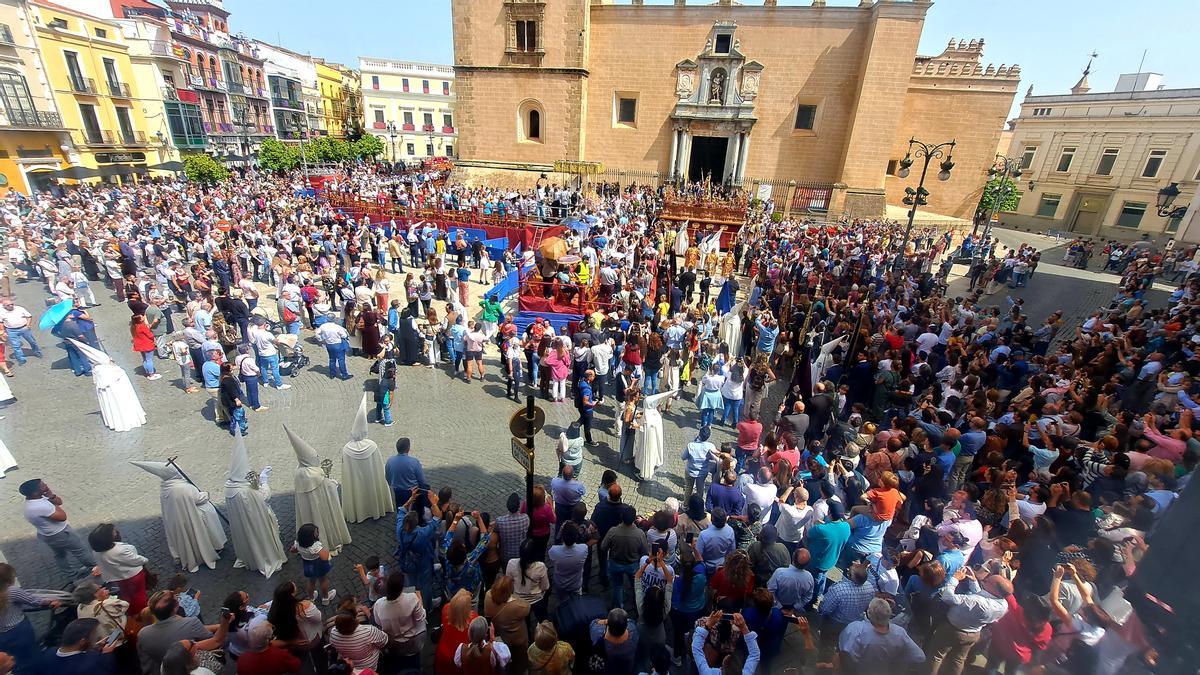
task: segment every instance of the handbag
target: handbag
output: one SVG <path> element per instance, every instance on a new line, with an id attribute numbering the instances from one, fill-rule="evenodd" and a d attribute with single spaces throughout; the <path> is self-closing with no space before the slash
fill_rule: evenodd
<path id="1" fill-rule="evenodd" d="M 299 317 L 298 318 L 297 314 L 285 306 L 283 309 L 283 319 L 285 323 L 293 323 L 297 321 Z"/>

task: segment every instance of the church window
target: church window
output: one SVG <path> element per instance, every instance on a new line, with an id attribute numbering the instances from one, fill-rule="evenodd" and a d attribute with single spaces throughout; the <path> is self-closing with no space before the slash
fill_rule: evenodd
<path id="1" fill-rule="evenodd" d="M 521 103 L 517 112 L 518 141 L 539 143 L 543 142 L 544 111 L 540 103 L 531 99 Z"/>
<path id="2" fill-rule="evenodd" d="M 797 111 L 795 123 L 795 129 L 800 130 L 813 130 L 815 125 L 815 119 L 817 108 L 815 105 L 799 105 Z"/>
<path id="3" fill-rule="evenodd" d="M 637 99 L 635 95 L 629 93 L 619 92 L 615 95 L 614 115 L 616 124 L 624 126 L 632 127 L 636 126 L 637 110 Z"/>
<path id="4" fill-rule="evenodd" d="M 714 54 L 729 54 L 731 50 L 732 40 L 732 34 L 718 34 L 715 39 L 714 50 Z"/>
<path id="5" fill-rule="evenodd" d="M 540 130 L 541 125 L 540 118 L 540 112 L 535 109 L 529 111 L 528 115 L 527 136 L 530 140 L 540 139 L 541 135 Z"/>
<path id="6" fill-rule="evenodd" d="M 516 21 L 516 51 L 524 53 L 536 52 L 538 48 L 538 22 L 533 20 Z"/>

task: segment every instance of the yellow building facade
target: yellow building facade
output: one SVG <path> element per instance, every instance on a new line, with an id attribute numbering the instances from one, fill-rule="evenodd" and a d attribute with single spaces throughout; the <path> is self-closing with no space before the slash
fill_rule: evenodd
<path id="1" fill-rule="evenodd" d="M 344 114 L 344 97 L 341 72 L 335 67 L 320 60 L 314 59 L 317 76 L 317 85 L 320 95 L 320 104 L 321 128 L 329 136 L 335 138 L 345 138 L 346 134 Z"/>
<path id="2" fill-rule="evenodd" d="M 359 58 L 365 131 L 377 135 L 386 147 L 382 157 L 394 162 L 440 156 L 456 157 L 457 136 L 455 70 L 453 66 L 372 58 Z"/>
<path id="3" fill-rule="evenodd" d="M 108 176 L 121 175 L 121 167 L 132 166 L 138 171 L 170 158 L 163 152 L 151 129 L 158 129 L 146 119 L 144 100 L 161 100 L 160 90 L 141 92 L 139 86 L 146 78 L 136 78 L 120 24 L 49 3 L 30 2 L 45 75 L 68 133 L 71 164 L 99 169 Z"/>
<path id="4" fill-rule="evenodd" d="M 38 177 L 39 173 L 65 168 L 68 164 L 69 139 L 42 68 L 31 14 L 25 0 L 0 0 L 0 196 L 11 189 L 27 194 L 32 190 L 39 190 L 48 186 L 51 179 Z"/>

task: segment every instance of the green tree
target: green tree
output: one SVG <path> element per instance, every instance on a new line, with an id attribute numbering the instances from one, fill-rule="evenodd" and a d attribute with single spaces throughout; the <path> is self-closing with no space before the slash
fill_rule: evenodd
<path id="1" fill-rule="evenodd" d="M 211 185 L 228 179 L 230 174 L 229 169 L 206 154 L 190 154 L 184 156 L 185 174 L 189 181 L 204 185 Z"/>
<path id="2" fill-rule="evenodd" d="M 384 152 L 384 145 L 378 136 L 371 134 L 365 134 L 352 144 L 352 150 L 354 155 L 359 158 L 366 159 L 374 158 Z"/>
<path id="3" fill-rule="evenodd" d="M 300 161 L 299 151 L 296 146 L 288 145 L 274 138 L 268 138 L 262 142 L 259 152 L 259 165 L 266 170 L 281 172 L 289 171 L 299 165 Z"/>
<path id="4" fill-rule="evenodd" d="M 978 207 L 979 212 L 983 214 L 990 214 L 999 197 L 999 206 L 997 211 L 1011 211 L 1017 208 L 1020 195 L 1016 183 L 1010 179 L 992 178 L 985 185 Z"/>
<path id="5" fill-rule="evenodd" d="M 351 144 L 345 140 L 339 139 L 334 139 L 330 141 L 330 146 L 332 153 L 333 161 L 340 162 L 350 161 L 353 157 Z"/>

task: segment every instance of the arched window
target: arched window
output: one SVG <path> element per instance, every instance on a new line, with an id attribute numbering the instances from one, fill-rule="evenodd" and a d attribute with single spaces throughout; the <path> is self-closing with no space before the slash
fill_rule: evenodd
<path id="1" fill-rule="evenodd" d="M 544 138 L 544 110 L 539 101 L 530 99 L 521 103 L 518 109 L 518 141 L 525 142 L 542 143 Z"/>

